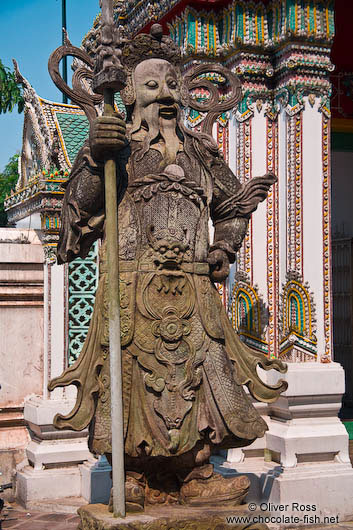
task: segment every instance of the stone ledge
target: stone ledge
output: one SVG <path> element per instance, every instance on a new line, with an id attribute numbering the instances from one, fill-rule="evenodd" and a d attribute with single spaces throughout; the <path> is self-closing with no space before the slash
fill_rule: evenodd
<path id="1" fill-rule="evenodd" d="M 42 425 L 51 425 L 56 413 L 67 414 L 72 410 L 75 404 L 75 399 L 44 399 L 38 396 L 33 396 L 27 400 L 24 407 L 24 414 L 25 420 L 35 425 L 41 426 Z"/>
<path id="2" fill-rule="evenodd" d="M 281 397 L 308 396 L 324 396 L 328 399 L 331 399 L 331 394 L 335 397 L 344 393 L 345 384 L 344 375 L 344 370 L 338 362 L 326 363 L 315 362 L 317 363 L 288 363 L 288 369 L 287 373 L 281 374 L 273 370 L 266 372 L 261 372 L 261 376 L 268 384 L 273 385 L 280 379 L 284 380 L 288 382 L 288 389 L 280 395 Z"/>
<path id="3" fill-rule="evenodd" d="M 30 501 L 26 503 L 26 509 L 45 513 L 66 514 L 77 514 L 77 510 L 81 507 L 87 505 L 87 501 L 81 497 L 73 497 L 54 499 L 45 499 L 37 501 Z"/>
<path id="4" fill-rule="evenodd" d="M 86 438 L 75 438 L 68 440 L 50 440 L 40 441 L 32 440 L 27 447 L 26 451 L 29 462 L 32 463 L 35 469 L 40 469 L 42 465 L 55 464 L 58 466 L 61 464 L 72 464 L 81 463 L 91 458 L 92 456 L 88 448 Z"/>
<path id="5" fill-rule="evenodd" d="M 249 516 L 252 512 L 247 512 L 246 506 L 226 507 L 219 506 L 211 507 L 172 506 L 152 508 L 147 508 L 142 514 L 129 514 L 124 518 L 115 518 L 108 510 L 107 505 L 99 504 L 83 506 L 78 511 L 81 521 L 78 530 L 164 530 L 230 530 L 230 528 L 235 530 L 264 530 L 268 528 L 266 524 L 227 524 L 226 517 L 235 516 Z"/>

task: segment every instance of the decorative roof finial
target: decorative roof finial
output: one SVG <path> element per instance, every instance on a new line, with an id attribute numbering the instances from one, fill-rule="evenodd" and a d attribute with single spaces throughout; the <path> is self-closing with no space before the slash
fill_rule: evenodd
<path id="1" fill-rule="evenodd" d="M 156 23 L 152 25 L 150 31 L 151 36 L 155 38 L 160 41 L 162 40 L 163 34 L 163 29 L 162 25 Z"/>

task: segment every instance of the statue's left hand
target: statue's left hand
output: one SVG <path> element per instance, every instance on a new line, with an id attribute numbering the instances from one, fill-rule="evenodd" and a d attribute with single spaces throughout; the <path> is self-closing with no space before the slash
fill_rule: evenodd
<path id="1" fill-rule="evenodd" d="M 210 265 L 211 271 L 210 276 L 213 281 L 221 283 L 228 277 L 229 273 L 229 259 L 225 251 L 219 249 L 215 249 L 209 253 L 207 260 Z"/>

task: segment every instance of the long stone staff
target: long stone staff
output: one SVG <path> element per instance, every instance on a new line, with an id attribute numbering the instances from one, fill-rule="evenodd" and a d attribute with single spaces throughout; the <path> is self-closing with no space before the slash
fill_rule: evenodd
<path id="1" fill-rule="evenodd" d="M 85 51 L 72 45 L 65 30 L 64 44 L 56 49 L 49 58 L 48 67 L 51 78 L 57 87 L 69 98 L 83 109 L 91 125 L 97 116 L 96 106 L 104 99 L 104 116 L 114 116 L 114 93 L 123 89 L 126 83 L 126 76 L 120 61 L 121 51 L 119 29 L 114 25 L 112 0 L 99 0 L 102 11 L 101 31 L 99 36 L 95 63 Z M 119 264 L 118 219 L 117 196 L 116 165 L 115 160 L 109 156 L 104 163 L 105 191 L 106 233 L 108 262 L 109 308 L 109 330 L 110 352 L 112 451 L 113 485 L 113 509 L 116 516 L 125 516 L 124 438 L 123 433 L 123 408 L 120 330 Z M 68 55 L 75 57 L 84 63 L 75 70 L 72 79 L 72 89 L 68 86 L 66 81 L 61 78 L 59 65 L 60 61 Z M 81 80 L 88 77 L 92 79 L 93 94 L 82 87 Z M 107 132 L 106 136 L 113 138 L 115 134 Z"/>
<path id="2" fill-rule="evenodd" d="M 106 233 L 107 249 L 109 297 L 109 342 L 110 364 L 111 406 L 112 465 L 113 485 L 113 512 L 116 517 L 125 517 L 125 486 L 124 453 L 123 410 L 122 370 L 120 324 L 119 264 L 119 246 L 116 166 L 115 159 L 108 157 L 104 163 L 105 194 Z M 126 77 L 119 59 L 119 37 L 118 30 L 114 25 L 112 0 L 101 0 L 102 16 L 100 43 L 97 50 L 97 57 L 92 86 L 94 92 L 104 95 L 104 116 L 114 116 L 114 93 L 124 88 Z"/>

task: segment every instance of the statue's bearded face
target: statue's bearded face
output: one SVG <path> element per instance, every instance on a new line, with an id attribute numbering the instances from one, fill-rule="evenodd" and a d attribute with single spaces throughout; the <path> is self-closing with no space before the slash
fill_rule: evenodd
<path id="1" fill-rule="evenodd" d="M 179 139 L 177 135 L 180 101 L 180 89 L 177 70 L 167 61 L 162 59 L 150 59 L 142 62 L 135 68 L 133 79 L 136 97 L 132 118 L 130 133 L 132 138 L 143 138 L 140 153 L 141 158 L 147 151 L 152 143 L 161 139 L 164 143 L 164 164 L 172 163 L 175 159 L 179 146 Z"/>
<path id="2" fill-rule="evenodd" d="M 134 80 L 136 95 L 136 99 L 135 108 L 139 109 L 142 114 L 149 113 L 147 109 L 152 105 L 158 110 L 158 115 L 163 118 L 168 119 L 176 117 L 177 111 L 177 107 L 180 103 L 180 90 L 177 73 L 174 67 L 168 61 L 160 59 L 151 59 L 142 62 L 136 68 L 134 74 Z"/>

